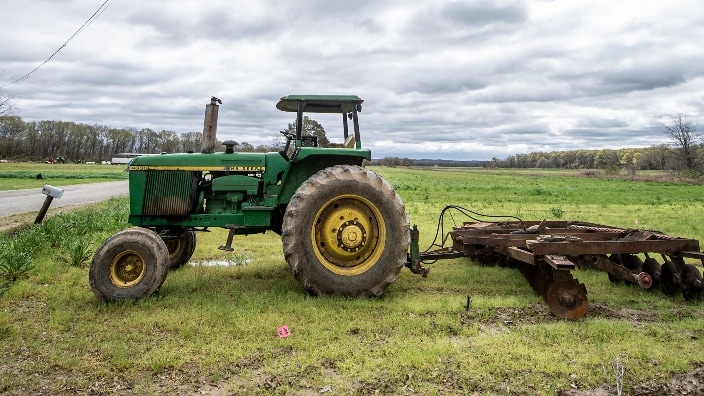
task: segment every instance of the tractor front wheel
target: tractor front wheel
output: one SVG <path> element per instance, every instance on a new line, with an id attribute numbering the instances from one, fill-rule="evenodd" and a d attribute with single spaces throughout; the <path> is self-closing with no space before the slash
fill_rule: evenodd
<path id="1" fill-rule="evenodd" d="M 169 269 L 173 270 L 178 269 L 185 265 L 191 259 L 196 247 L 196 234 L 194 230 L 182 230 L 182 233 L 176 237 L 169 237 L 165 239 L 165 241 L 169 254 Z"/>
<path id="2" fill-rule="evenodd" d="M 100 300 L 119 301 L 138 299 L 151 295 L 159 288 L 165 279 L 169 266 L 169 252 L 164 242 L 155 232 L 142 228 L 129 228 L 112 235 L 96 251 L 89 270 L 89 280 L 92 291 Z"/>
<path id="3" fill-rule="evenodd" d="M 319 171 L 301 185 L 289 202 L 283 221 L 282 236 L 284 254 L 293 275 L 308 292 L 315 295 L 339 294 L 349 296 L 379 296 L 397 277 L 400 270 L 405 264 L 410 238 L 409 221 L 402 201 L 388 182 L 375 173 L 356 166 L 340 165 Z"/>

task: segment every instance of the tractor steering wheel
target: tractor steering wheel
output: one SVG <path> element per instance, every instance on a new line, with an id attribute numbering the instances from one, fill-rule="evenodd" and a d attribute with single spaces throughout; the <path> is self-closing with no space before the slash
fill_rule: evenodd
<path id="1" fill-rule="evenodd" d="M 289 140 L 295 140 L 295 134 L 287 131 L 280 131 L 281 134 Z"/>

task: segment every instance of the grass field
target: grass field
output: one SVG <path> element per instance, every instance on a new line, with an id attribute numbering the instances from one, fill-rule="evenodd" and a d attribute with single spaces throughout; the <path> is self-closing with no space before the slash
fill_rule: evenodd
<path id="1" fill-rule="evenodd" d="M 84 183 L 90 183 L 121 180 L 127 180 L 129 174 L 124 171 L 125 167 L 116 165 L 84 164 L 57 164 L 35 163 L 0 163 L 0 191 L 31 188 L 40 188 L 47 183 L 57 186 Z"/>
<path id="2" fill-rule="evenodd" d="M 592 389 L 606 383 L 614 388 L 619 378 L 613 371 L 617 363 L 626 370 L 622 380 L 625 394 L 634 394 L 646 382 L 663 383 L 672 375 L 703 366 L 704 304 L 609 282 L 604 272 L 577 269 L 573 275 L 587 286 L 591 307 L 586 317 L 578 321 L 557 320 L 516 269 L 480 266 L 467 259 L 444 260 L 433 264 L 427 279 L 405 270 L 381 298 L 349 299 L 338 297 L 313 298 L 307 295 L 288 272 L 279 237 L 273 233 L 235 237 L 233 253 L 216 250 L 226 240 L 225 230 L 198 234 L 198 246 L 190 265 L 171 273 L 156 296 L 133 303 L 107 304 L 98 302 L 89 290 L 86 256 L 116 230 L 126 227 L 127 197 L 48 218 L 43 224 L 0 238 L 1 262 L 26 262 L 30 270 L 8 286 L 0 299 L 0 394 L 353 394 L 445 394 L 552 395 L 563 389 Z M 404 201 L 411 220 L 421 230 L 421 249 L 427 246 L 435 235 L 438 215 L 446 204 L 456 204 L 484 214 L 517 216 L 527 220 L 581 220 L 618 226 L 656 229 L 674 235 L 704 240 L 700 217 L 704 204 L 701 186 L 579 177 L 572 172 L 512 172 L 483 170 L 378 168 L 372 168 L 393 184 Z M 287 325 L 291 336 L 279 338 L 277 328 Z M 226 266 L 208 266 L 208 260 L 230 263 Z M 465 308 L 468 293 L 473 297 L 470 309 Z M 445 227 L 467 219 L 455 217 Z"/>

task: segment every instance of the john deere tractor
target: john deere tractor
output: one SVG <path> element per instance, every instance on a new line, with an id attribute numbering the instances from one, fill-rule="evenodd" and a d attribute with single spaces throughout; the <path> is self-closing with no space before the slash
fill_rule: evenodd
<path id="1" fill-rule="evenodd" d="M 236 142 L 225 141 L 225 152 L 171 154 L 137 157 L 129 166 L 130 213 L 129 221 L 134 227 L 113 234 L 96 251 L 89 272 L 90 286 L 97 297 L 106 300 L 128 300 L 149 296 L 161 286 L 170 270 L 186 265 L 194 252 L 198 232 L 217 227 L 230 230 L 227 241 L 220 249 L 231 250 L 234 236 L 272 231 L 281 235 L 284 256 L 293 275 L 307 291 L 314 295 L 337 294 L 352 296 L 380 295 L 396 278 L 406 261 L 410 238 L 409 221 L 402 201 L 388 182 L 375 173 L 362 167 L 363 161 L 371 158 L 370 150 L 362 148 L 358 119 L 363 100 L 356 96 L 291 95 L 281 98 L 276 106 L 280 111 L 297 113 L 296 133 L 283 132 L 287 147 L 280 152 L 258 153 L 235 152 Z M 316 136 L 303 136 L 303 113 L 338 113 L 342 120 L 342 142 L 336 147 L 319 147 Z"/>

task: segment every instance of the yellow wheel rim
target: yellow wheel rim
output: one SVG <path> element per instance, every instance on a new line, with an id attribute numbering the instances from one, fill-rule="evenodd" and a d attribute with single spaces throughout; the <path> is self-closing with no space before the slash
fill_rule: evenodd
<path id="1" fill-rule="evenodd" d="M 139 283 L 144 278 L 146 266 L 144 257 L 139 252 L 132 250 L 124 250 L 111 261 L 109 269 L 110 279 L 113 285 L 122 288 L 129 288 Z"/>
<path id="2" fill-rule="evenodd" d="M 382 214 L 373 203 L 362 197 L 355 195 L 342 195 L 334 198 L 323 205 L 316 215 L 311 234 L 312 242 L 316 256 L 325 267 L 334 273 L 347 276 L 353 276 L 363 273 L 375 265 L 384 249 L 386 237 L 385 225 Z"/>

